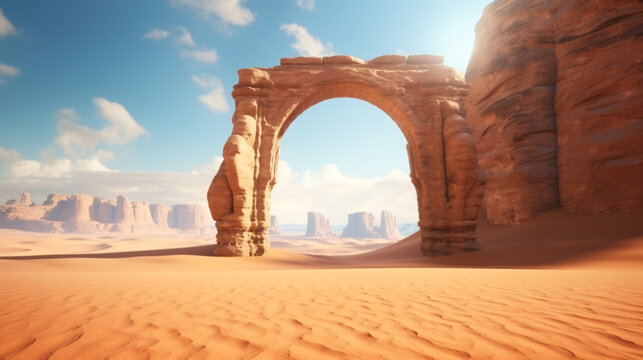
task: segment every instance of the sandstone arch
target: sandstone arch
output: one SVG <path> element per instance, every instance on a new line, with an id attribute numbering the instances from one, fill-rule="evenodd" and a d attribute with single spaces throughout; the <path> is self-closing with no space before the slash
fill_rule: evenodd
<path id="1" fill-rule="evenodd" d="M 208 203 L 218 231 L 215 256 L 261 256 L 269 247 L 268 231 L 270 224 L 270 195 L 276 179 L 280 140 L 290 124 L 306 109 L 324 100 L 340 97 L 350 97 L 366 101 L 386 112 L 399 127 L 406 138 L 412 179 L 417 194 L 423 253 L 429 256 L 444 255 L 478 249 L 475 230 L 477 214 L 483 193 L 483 176 L 478 166 L 474 139 L 464 120 L 462 103 L 468 89 L 461 75 L 453 69 L 443 65 L 441 57 L 429 55 L 404 56 L 386 55 L 367 61 L 348 56 L 283 58 L 279 67 L 239 69 L 239 81 L 232 93 L 236 103 L 232 134 L 223 148 L 224 161 L 208 189 Z"/>

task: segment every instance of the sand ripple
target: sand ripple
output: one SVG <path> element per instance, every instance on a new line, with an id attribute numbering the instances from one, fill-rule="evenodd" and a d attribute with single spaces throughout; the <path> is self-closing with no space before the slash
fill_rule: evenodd
<path id="1" fill-rule="evenodd" d="M 643 359 L 643 272 L 548 270 L 411 269 L 363 269 L 183 272 L 151 273 L 64 273 L 2 273 L 0 280 L 0 359 L 124 359 L 139 358 L 170 359 L 326 359 L 330 358 L 407 359 L 549 359 L 570 358 L 593 359 Z"/>

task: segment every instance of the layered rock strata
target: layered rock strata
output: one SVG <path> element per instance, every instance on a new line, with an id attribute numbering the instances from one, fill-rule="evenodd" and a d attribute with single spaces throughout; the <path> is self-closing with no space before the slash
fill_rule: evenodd
<path id="1" fill-rule="evenodd" d="M 476 43 L 466 74 L 470 90 L 465 102 L 468 124 L 473 128 L 479 155 L 479 164 L 484 170 L 487 180 L 484 202 L 489 220 L 495 223 L 514 224 L 552 208 L 561 207 L 567 211 L 584 213 L 634 211 L 643 211 L 643 140 L 643 119 L 640 100 L 643 96 L 643 3 L 637 0 L 608 1 L 538 0 L 497 0 L 487 6 L 476 28 Z"/>

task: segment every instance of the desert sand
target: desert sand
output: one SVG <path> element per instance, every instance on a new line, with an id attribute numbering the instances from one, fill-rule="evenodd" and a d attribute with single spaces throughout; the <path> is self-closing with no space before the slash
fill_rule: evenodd
<path id="1" fill-rule="evenodd" d="M 54 241 L 52 236 L 24 238 L 25 233 L 14 233 L 13 240 L 3 232 L 0 283 L 0 358 L 13 359 L 135 359 L 142 358 L 165 359 L 280 359 L 375 358 L 394 359 L 547 359 L 570 358 L 593 359 L 643 359 L 643 227 L 640 214 L 573 215 L 554 210 L 514 227 L 482 224 L 478 232 L 482 251 L 430 259 L 421 255 L 417 234 L 390 246 L 366 253 L 343 256 L 306 255 L 272 248 L 268 256 L 256 258 L 211 258 L 213 246 L 204 239 L 182 239 L 181 246 L 169 247 L 169 240 L 151 247 L 142 238 L 127 247 L 104 249 L 77 248 L 44 255 L 52 245 L 38 247 L 39 240 Z M 100 242 L 67 239 L 63 242 Z M 186 241 L 204 241 L 186 247 Z"/>

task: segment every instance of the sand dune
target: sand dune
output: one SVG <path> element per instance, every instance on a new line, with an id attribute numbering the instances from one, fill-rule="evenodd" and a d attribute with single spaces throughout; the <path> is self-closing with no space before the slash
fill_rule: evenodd
<path id="1" fill-rule="evenodd" d="M 324 359 L 328 358 L 437 359 L 638 359 L 643 358 L 643 232 L 637 216 L 592 215 L 579 217 L 554 211 L 514 228 L 484 225 L 481 229 L 482 252 L 430 259 L 419 256 L 417 235 L 370 253 L 346 256 L 304 255 L 276 249 L 262 258 L 216 258 L 200 255 L 210 253 L 211 245 L 196 245 L 174 249 L 160 249 L 116 252 L 101 248 L 95 254 L 55 255 L 40 254 L 29 260 L 0 260 L 0 359 L 105 359 L 182 359 Z M 96 243 L 110 243 L 108 239 L 96 239 Z M 8 241 L 1 246 L 13 247 Z"/>

